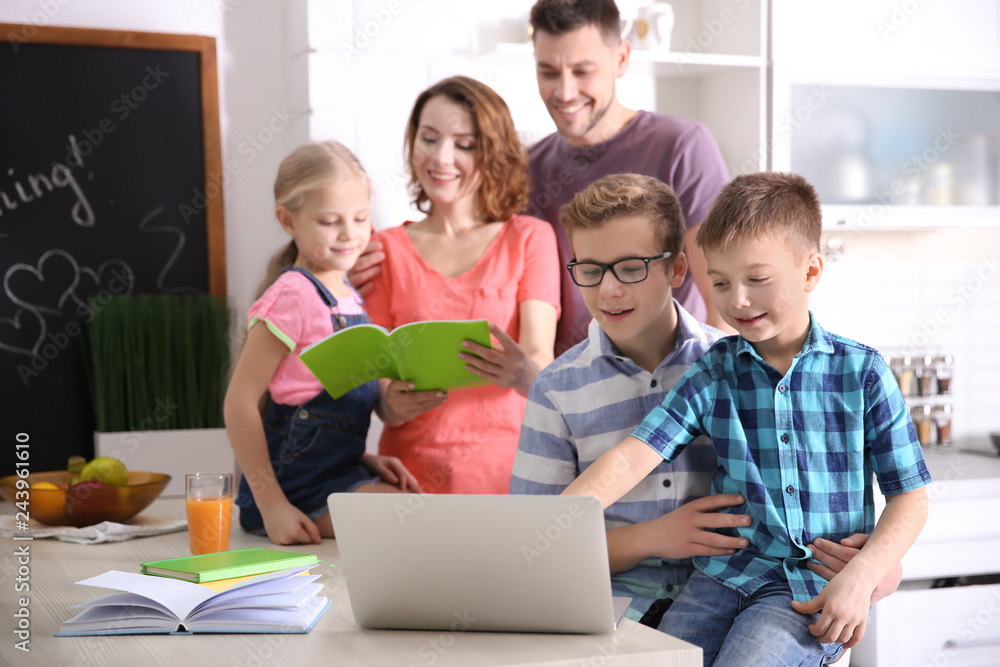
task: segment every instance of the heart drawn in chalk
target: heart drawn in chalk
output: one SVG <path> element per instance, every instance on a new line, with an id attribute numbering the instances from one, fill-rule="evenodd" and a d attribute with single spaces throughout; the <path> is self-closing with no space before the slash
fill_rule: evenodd
<path id="1" fill-rule="evenodd" d="M 68 252 L 58 249 L 53 249 L 44 253 L 35 265 L 20 263 L 10 266 L 4 277 L 4 290 L 8 297 L 16 304 L 33 311 L 55 315 L 61 315 L 66 301 L 71 297 L 79 282 L 80 274 L 79 264 Z"/>
<path id="2" fill-rule="evenodd" d="M 30 309 L 19 308 L 12 318 L 0 318 L 0 348 L 12 352 L 29 356 L 36 356 L 44 340 L 46 332 L 46 326 L 44 318 L 38 313 Z"/>
<path id="3" fill-rule="evenodd" d="M 73 299 L 82 307 L 87 307 L 88 300 L 103 293 L 111 295 L 130 294 L 134 291 L 135 275 L 131 268 L 125 261 L 118 259 L 104 261 L 96 270 L 81 266 L 78 283 L 72 294 Z"/>

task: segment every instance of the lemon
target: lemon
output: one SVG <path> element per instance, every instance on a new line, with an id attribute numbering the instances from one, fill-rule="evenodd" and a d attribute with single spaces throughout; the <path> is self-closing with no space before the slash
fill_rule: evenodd
<path id="1" fill-rule="evenodd" d="M 128 472 L 125 465 L 120 461 L 111 457 L 98 457 L 86 464 L 81 471 L 80 478 L 81 482 L 94 481 L 103 482 L 111 486 L 124 486 L 128 484 Z"/>
<path id="2" fill-rule="evenodd" d="M 39 482 L 32 484 L 30 488 L 35 489 L 47 489 L 58 490 L 59 488 L 58 486 L 52 483 L 48 482 Z"/>

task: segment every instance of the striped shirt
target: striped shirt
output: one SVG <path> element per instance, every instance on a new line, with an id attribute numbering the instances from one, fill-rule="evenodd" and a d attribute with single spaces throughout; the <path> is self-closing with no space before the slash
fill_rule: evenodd
<path id="1" fill-rule="evenodd" d="M 514 494 L 558 494 L 604 452 L 623 440 L 722 333 L 695 320 L 675 301 L 679 319 L 675 347 L 651 374 L 620 353 L 595 321 L 590 322 L 587 339 L 571 348 L 538 374 L 530 389 L 509 491 Z M 634 489 L 604 512 L 608 529 L 656 519 L 692 499 L 708 495 L 712 474 L 717 466 L 715 452 L 707 438 L 692 444 L 673 464 L 663 463 Z M 627 615 L 638 621 L 656 599 L 675 598 L 694 569 L 690 561 L 648 559 L 628 570 L 612 576 L 612 585 L 617 594 L 634 598 Z"/>
<path id="2" fill-rule="evenodd" d="M 716 448 L 720 467 L 712 482 L 715 493 L 743 493 L 748 504 L 731 510 L 751 515 L 752 525 L 735 529 L 751 545 L 731 556 L 695 557 L 694 564 L 708 576 L 748 595 L 764 584 L 787 579 L 795 599 L 805 602 L 818 594 L 827 581 L 804 567 L 813 554 L 805 545 L 820 537 L 836 542 L 856 532 L 870 533 L 874 527 L 873 471 L 884 494 L 891 495 L 921 487 L 931 481 L 905 402 L 889 369 L 877 350 L 825 331 L 810 314 L 810 329 L 804 345 L 783 377 L 765 362 L 745 339 L 734 335 L 718 341 L 632 434 L 658 450 L 668 462 L 696 437 L 708 434 Z"/>

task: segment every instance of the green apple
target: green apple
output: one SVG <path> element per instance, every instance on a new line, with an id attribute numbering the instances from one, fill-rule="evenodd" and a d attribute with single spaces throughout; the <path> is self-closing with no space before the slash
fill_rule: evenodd
<path id="1" fill-rule="evenodd" d="M 94 481 L 103 482 L 111 486 L 124 486 L 128 484 L 128 472 L 125 465 L 117 459 L 110 457 L 98 457 L 86 464 L 81 471 L 79 479 L 83 482 Z"/>

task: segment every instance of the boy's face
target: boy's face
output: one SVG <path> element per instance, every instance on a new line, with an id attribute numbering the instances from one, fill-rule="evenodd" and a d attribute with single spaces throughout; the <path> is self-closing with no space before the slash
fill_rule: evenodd
<path id="1" fill-rule="evenodd" d="M 615 80 L 623 75 L 627 69 L 629 58 L 629 44 L 623 41 L 611 46 L 596 25 L 590 24 L 559 36 L 540 30 L 534 34 L 534 52 L 539 93 L 560 134 L 564 136 L 570 145 L 581 146 L 599 143 L 614 134 L 615 128 L 604 128 L 612 120 L 606 116 L 615 101 Z"/>
<path id="2" fill-rule="evenodd" d="M 627 284 L 621 283 L 609 268 L 598 286 L 579 288 L 590 313 L 621 352 L 635 359 L 637 355 L 661 348 L 663 341 L 670 339 L 674 313 L 671 288 L 681 285 L 686 271 L 686 256 L 682 253 L 676 257 L 651 261 L 648 265 L 648 277 L 642 282 Z M 610 219 L 599 228 L 575 228 L 570 238 L 576 260 L 610 264 L 627 258 L 656 256 L 663 251 L 655 237 L 652 224 L 645 216 L 629 216 Z"/>
<path id="3" fill-rule="evenodd" d="M 785 346 L 803 342 L 809 326 L 808 295 L 816 286 L 822 274 L 823 258 L 818 252 L 803 253 L 790 247 L 785 241 L 769 236 L 759 238 L 736 243 L 726 251 L 706 249 L 705 254 L 709 276 L 712 281 L 713 302 L 725 321 L 754 346 L 759 353 L 783 351 Z"/>

